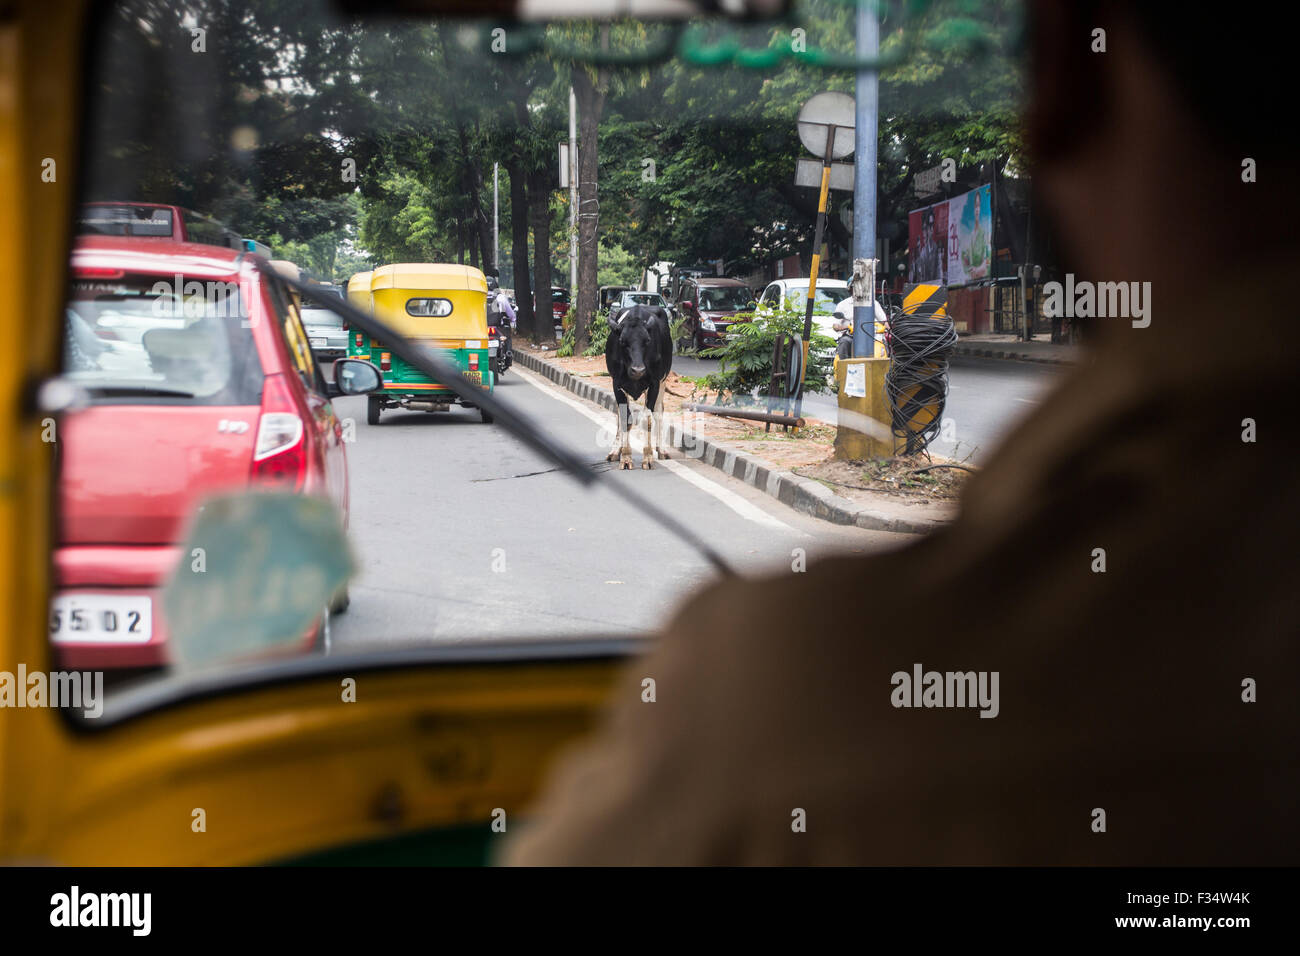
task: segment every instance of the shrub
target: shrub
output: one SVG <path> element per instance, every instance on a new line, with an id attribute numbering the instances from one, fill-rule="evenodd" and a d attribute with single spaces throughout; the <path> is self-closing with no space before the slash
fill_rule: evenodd
<path id="1" fill-rule="evenodd" d="M 734 396 L 767 395 L 772 373 L 772 354 L 777 334 L 783 333 L 802 336 L 804 325 L 804 310 L 786 308 L 762 315 L 744 313 L 737 315 L 737 319 L 751 317 L 751 321 L 738 321 L 729 327 L 724 345 L 700 352 L 702 357 L 720 359 L 720 370 L 705 377 L 700 384 L 708 390 L 730 391 Z M 814 327 L 809 348 L 808 367 L 805 376 L 805 394 L 826 391 L 834 386 L 833 359 L 835 342 Z"/>
<path id="2" fill-rule="evenodd" d="M 587 357 L 595 357 L 604 354 L 608 337 L 609 329 L 605 311 L 597 311 L 588 330 L 589 344 L 582 354 Z M 575 333 L 573 323 L 573 307 L 566 314 L 564 321 L 565 326 L 560 344 L 555 353 L 557 357 L 570 357 L 574 355 L 575 341 Z"/>

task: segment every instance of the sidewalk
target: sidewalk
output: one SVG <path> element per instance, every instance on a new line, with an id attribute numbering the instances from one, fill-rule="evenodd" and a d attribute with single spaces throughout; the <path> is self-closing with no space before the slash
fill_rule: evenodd
<path id="1" fill-rule="evenodd" d="M 1053 364 L 1072 364 L 1079 361 L 1080 347 L 1076 345 L 1056 344 L 1050 343 L 1050 333 L 1041 333 L 1029 342 L 1019 341 L 1013 333 L 975 333 L 960 335 L 958 343 L 953 350 L 955 354 Z"/>

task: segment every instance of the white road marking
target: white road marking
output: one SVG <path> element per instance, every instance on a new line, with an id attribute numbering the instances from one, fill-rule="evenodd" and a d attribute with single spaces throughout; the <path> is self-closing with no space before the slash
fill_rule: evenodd
<path id="1" fill-rule="evenodd" d="M 718 500 L 742 517 L 767 527 L 798 535 L 802 533 L 763 510 L 735 492 L 705 477 L 680 460 L 668 459 L 655 462 Z M 532 373 L 516 366 L 514 370 L 519 372 L 521 378 L 549 396 L 570 406 L 597 424 L 603 427 L 608 425 L 609 412 L 598 411 L 581 401 L 546 383 Z"/>

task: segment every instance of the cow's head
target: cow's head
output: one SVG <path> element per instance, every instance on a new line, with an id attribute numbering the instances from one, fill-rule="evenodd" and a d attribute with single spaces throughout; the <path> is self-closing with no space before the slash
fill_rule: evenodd
<path id="1" fill-rule="evenodd" d="M 615 314 L 612 311 L 607 321 L 610 326 L 610 338 L 616 339 L 619 352 L 626 363 L 627 373 L 632 380 L 639 380 L 645 376 L 648 363 L 652 355 L 651 322 L 656 314 L 656 310 L 643 306 L 633 306 Z"/>

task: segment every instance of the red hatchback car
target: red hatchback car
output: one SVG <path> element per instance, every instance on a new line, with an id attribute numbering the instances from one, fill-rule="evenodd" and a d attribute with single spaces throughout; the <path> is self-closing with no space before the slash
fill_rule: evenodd
<path id="1" fill-rule="evenodd" d="M 331 498 L 347 518 L 348 480 L 343 433 L 296 309 L 276 275 L 248 254 L 232 249 L 160 239 L 84 237 L 74 247 L 66 312 L 64 377 L 84 389 L 88 402 L 59 421 L 60 523 L 55 551 L 50 636 L 64 668 L 150 667 L 168 664 L 168 625 L 161 612 L 160 588 L 181 559 L 181 538 L 201 501 L 209 495 L 261 485 Z M 319 627 L 302 639 L 306 651 L 325 628 Z M 336 597 L 332 611 L 346 607 L 346 592 Z"/>

